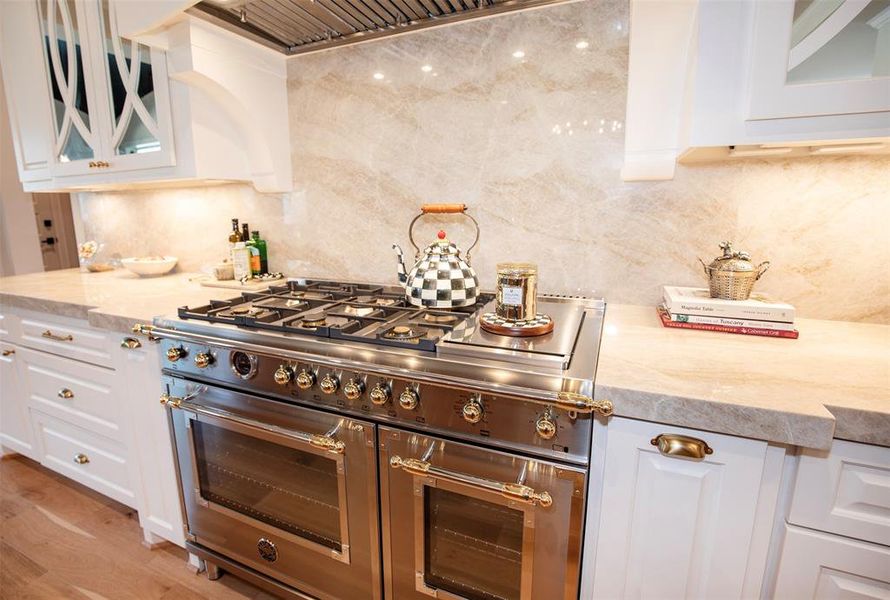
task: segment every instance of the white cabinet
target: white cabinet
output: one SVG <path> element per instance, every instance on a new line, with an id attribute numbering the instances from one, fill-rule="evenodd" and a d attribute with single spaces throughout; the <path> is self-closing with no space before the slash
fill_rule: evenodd
<path id="1" fill-rule="evenodd" d="M 164 538 L 181 546 L 184 542 L 183 518 L 179 498 L 179 488 L 177 483 L 173 449 L 166 410 L 158 403 L 163 390 L 157 345 L 142 339 L 121 335 L 120 351 L 116 355 L 119 397 L 126 403 L 130 432 L 129 445 L 137 467 L 135 475 L 140 492 L 139 517 L 146 541 L 151 544 Z"/>
<path id="2" fill-rule="evenodd" d="M 890 548 L 787 525 L 778 572 L 778 576 L 773 597 L 784 600 L 885 600 L 890 597 Z"/>
<path id="3" fill-rule="evenodd" d="M 0 446 L 11 451 L 20 453 L 33 459 L 37 459 L 37 453 L 33 443 L 33 438 L 30 425 L 25 390 L 22 383 L 18 367 L 19 358 L 22 348 L 3 341 L 0 345 Z"/>
<path id="4" fill-rule="evenodd" d="M 615 417 L 605 426 L 597 426 L 593 451 L 595 467 L 591 476 L 592 520 L 588 524 L 582 580 L 582 598 L 649 598 L 662 600 L 676 598 L 736 598 L 759 595 L 784 452 L 773 453 L 764 442 Z M 680 455 L 705 446 L 713 450 L 699 458 L 687 458 Z M 656 445 L 661 435 L 680 454 L 671 454 L 668 448 Z"/>
<path id="5" fill-rule="evenodd" d="M 287 191 L 292 188 L 288 125 L 285 56 L 187 16 L 174 15 L 168 28 L 154 32 L 148 40 L 125 39 L 118 30 L 119 12 L 128 23 L 141 5 L 111 0 L 38 0 L 0 3 L 0 55 L 20 178 L 26 191 L 60 191 L 157 182 L 239 180 L 252 181 L 259 191 Z"/>

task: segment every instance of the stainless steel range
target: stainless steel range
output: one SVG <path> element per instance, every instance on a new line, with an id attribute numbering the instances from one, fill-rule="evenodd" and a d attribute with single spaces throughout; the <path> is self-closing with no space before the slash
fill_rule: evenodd
<path id="1" fill-rule="evenodd" d="M 300 279 L 259 292 L 179 310 L 178 316 L 136 328 L 160 342 L 167 393 L 161 398 L 170 413 L 187 524 L 188 549 L 206 560 L 211 578 L 230 570 L 281 594 L 304 598 L 462 598 L 470 600 L 577 598 L 593 416 L 611 414 L 611 404 L 591 398 L 604 310 L 603 301 L 543 295 L 538 306 L 557 322 L 553 333 L 534 338 L 507 338 L 480 330 L 477 317 L 491 308 L 492 296 L 483 294 L 475 306 L 445 312 L 407 306 L 402 288 Z"/>

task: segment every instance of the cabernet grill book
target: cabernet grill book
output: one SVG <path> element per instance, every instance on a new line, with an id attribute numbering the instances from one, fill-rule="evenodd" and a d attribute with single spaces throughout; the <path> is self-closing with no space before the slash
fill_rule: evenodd
<path id="1" fill-rule="evenodd" d="M 658 313 L 664 327 L 704 330 L 749 335 L 795 339 L 799 337 L 799 333 L 794 326 L 794 307 L 786 303 L 776 302 L 761 294 L 753 294 L 748 300 L 738 301 L 711 298 L 708 289 L 671 286 L 664 286 L 664 303 L 658 307 Z"/>

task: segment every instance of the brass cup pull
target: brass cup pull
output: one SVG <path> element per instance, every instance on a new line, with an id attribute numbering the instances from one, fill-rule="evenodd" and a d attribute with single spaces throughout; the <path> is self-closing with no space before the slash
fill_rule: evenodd
<path id="1" fill-rule="evenodd" d="M 128 349 L 136 349 L 142 346 L 141 342 L 137 339 L 132 337 L 124 337 L 121 342 L 121 348 Z"/>
<path id="2" fill-rule="evenodd" d="M 7 349 L 9 350 L 4 350 L 2 351 L 2 355 L 3 357 L 7 357 L 15 354 L 15 350 L 13 349 Z"/>
<path id="3" fill-rule="evenodd" d="M 651 445 L 656 446 L 661 454 L 668 456 L 688 458 L 700 460 L 713 453 L 713 449 L 704 441 L 699 439 L 677 434 L 661 434 L 649 441 Z"/>
<path id="4" fill-rule="evenodd" d="M 88 456 L 82 453 L 78 453 L 73 456 L 73 461 L 75 464 L 82 465 L 89 463 L 90 461 Z"/>
<path id="5" fill-rule="evenodd" d="M 73 391 L 67 388 L 63 388 L 58 391 L 57 396 L 63 399 L 71 399 L 75 397 Z"/>
<path id="6" fill-rule="evenodd" d="M 73 341 L 74 339 L 71 334 L 64 335 L 64 336 L 53 333 L 51 330 L 47 329 L 42 333 L 42 337 L 59 341 Z"/>

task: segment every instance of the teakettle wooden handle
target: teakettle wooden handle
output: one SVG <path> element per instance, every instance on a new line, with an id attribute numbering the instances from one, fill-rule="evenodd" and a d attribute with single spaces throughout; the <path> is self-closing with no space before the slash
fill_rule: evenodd
<path id="1" fill-rule="evenodd" d="M 425 204 L 421 206 L 421 211 L 423 214 L 438 213 L 462 213 L 467 210 L 467 206 L 464 204 Z"/>

